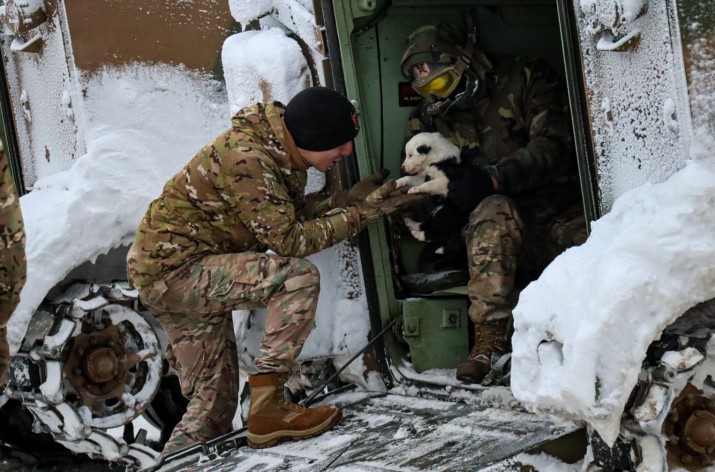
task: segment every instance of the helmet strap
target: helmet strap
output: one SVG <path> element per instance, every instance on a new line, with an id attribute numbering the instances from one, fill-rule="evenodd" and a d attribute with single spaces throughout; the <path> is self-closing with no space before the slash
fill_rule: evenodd
<path id="1" fill-rule="evenodd" d="M 468 69 L 471 63 L 472 59 L 472 55 L 475 48 L 475 44 L 469 37 L 465 46 L 461 49 L 460 55 L 454 68 L 455 72 L 460 76 Z"/>

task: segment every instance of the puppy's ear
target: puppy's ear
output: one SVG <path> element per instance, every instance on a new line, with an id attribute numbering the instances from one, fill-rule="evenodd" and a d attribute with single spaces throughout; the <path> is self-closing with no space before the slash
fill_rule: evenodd
<path id="1" fill-rule="evenodd" d="M 419 146 L 418 146 L 416 150 L 418 154 L 428 154 L 431 150 L 431 146 L 424 144 Z"/>

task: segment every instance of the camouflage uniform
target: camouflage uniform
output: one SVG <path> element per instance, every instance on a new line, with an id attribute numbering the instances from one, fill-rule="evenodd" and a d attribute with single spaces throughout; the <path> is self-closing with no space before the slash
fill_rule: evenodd
<path id="1" fill-rule="evenodd" d="M 10 170 L 6 154 L 0 143 L 0 227 L 2 231 L 0 239 L 0 255 L 1 259 L 0 270 L 0 382 L 4 377 L 8 368 L 10 354 L 7 338 L 7 323 L 19 300 L 20 292 L 25 282 L 26 274 L 26 262 L 24 250 L 25 238 L 19 200 Z"/>
<path id="2" fill-rule="evenodd" d="M 478 81 L 479 87 L 473 96 L 457 95 L 456 100 L 433 103 L 423 100 L 411 114 L 408 129 L 408 138 L 421 131 L 438 131 L 473 156 L 475 164 L 485 169 L 498 183 L 497 195 L 485 198 L 473 211 L 463 233 L 468 249 L 470 280 L 468 284 L 470 302 L 469 316 L 475 323 L 509 316 L 518 296 L 518 286 L 534 278 L 552 258 L 569 246 L 583 242 L 586 236 L 579 190 L 575 182 L 575 163 L 566 95 L 558 79 L 542 61 L 507 56 L 491 59 L 477 49 L 473 53 L 469 71 Z"/>
<path id="3" fill-rule="evenodd" d="M 229 431 L 236 406 L 238 372 L 236 346 L 231 320 L 231 310 L 263 306 L 267 307 L 267 322 L 260 355 L 256 362 L 259 372 L 288 372 L 313 326 L 319 290 L 318 268 L 303 258 L 358 233 L 365 223 L 356 207 L 334 208 L 330 199 L 304 199 L 308 168 L 283 125 L 284 105 L 274 102 L 266 105 L 258 104 L 239 111 L 232 121 L 232 127 L 198 152 L 185 167 L 166 184 L 160 197 L 151 204 L 138 229 L 136 240 L 128 253 L 128 273 L 142 300 L 155 314 L 165 329 L 172 346 L 168 356 L 180 379 L 183 394 L 190 399 L 188 410 L 164 448 L 164 454 L 192 442 L 209 439 Z"/>

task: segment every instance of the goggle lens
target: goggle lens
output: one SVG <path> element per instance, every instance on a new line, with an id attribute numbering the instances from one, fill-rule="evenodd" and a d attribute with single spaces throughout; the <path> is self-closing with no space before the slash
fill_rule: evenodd
<path id="1" fill-rule="evenodd" d="M 441 98 L 447 98 L 457 86 L 459 79 L 456 73 L 451 69 L 444 72 L 425 84 L 420 86 L 413 85 L 414 90 L 421 95 L 425 97 L 432 95 Z"/>

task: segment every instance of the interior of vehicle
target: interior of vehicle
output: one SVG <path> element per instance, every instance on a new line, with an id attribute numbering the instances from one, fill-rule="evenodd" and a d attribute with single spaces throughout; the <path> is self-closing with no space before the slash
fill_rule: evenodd
<path id="1" fill-rule="evenodd" d="M 335 65 L 335 55 L 330 54 L 334 79 L 344 78 L 347 96 L 355 100 L 362 118 L 362 130 L 356 141 L 357 165 L 361 176 L 382 168 L 391 170 L 390 177 L 400 177 L 409 113 L 420 98 L 400 73 L 400 62 L 410 33 L 420 26 L 447 20 L 456 24 L 477 37 L 477 46 L 488 54 L 527 56 L 544 59 L 566 84 L 568 77 L 556 0 L 513 1 L 493 0 L 432 2 L 416 0 L 396 0 L 391 2 L 367 1 L 335 6 L 336 31 L 341 57 L 340 68 Z M 393 221 L 382 228 L 371 230 L 369 250 L 373 269 L 366 274 L 374 277 L 378 301 L 383 324 L 396 317 L 400 318 L 391 338 L 386 341 L 398 364 L 402 364 L 408 377 L 420 377 L 419 373 L 432 369 L 455 368 L 469 350 L 471 323 L 467 315 L 466 271 L 434 271 L 433 260 L 428 261 L 420 255 L 425 244 L 414 240 L 398 221 Z"/>

